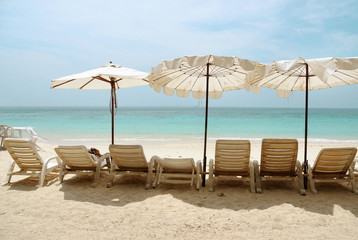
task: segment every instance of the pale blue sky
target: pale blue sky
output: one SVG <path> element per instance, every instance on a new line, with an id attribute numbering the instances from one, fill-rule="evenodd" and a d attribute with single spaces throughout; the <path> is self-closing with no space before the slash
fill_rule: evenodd
<path id="1" fill-rule="evenodd" d="M 64 76 L 92 69 L 112 61 L 117 64 L 147 72 L 162 61 L 187 55 L 213 55 L 235 56 L 266 63 L 276 60 L 304 58 L 339 57 L 358 57 L 358 1 L 337 0 L 313 1 L 280 0 L 232 1 L 189 0 L 171 1 L 165 0 L 139 1 L 135 0 L 127 1 L 77 1 L 24 1 L 0 0 L 0 106 L 107 106 L 109 101 L 109 91 L 99 90 L 50 90 L 50 80 Z M 273 89 L 262 89 L 260 96 L 244 90 L 225 92 L 223 98 L 216 100 L 210 100 L 210 106 L 265 107 L 304 107 L 304 93 L 295 91 L 290 99 L 277 98 Z M 119 106 L 198 106 L 198 99 L 172 97 L 156 93 L 149 86 L 118 90 Z M 310 107 L 358 107 L 358 84 L 350 86 L 345 86 L 310 92 Z"/>

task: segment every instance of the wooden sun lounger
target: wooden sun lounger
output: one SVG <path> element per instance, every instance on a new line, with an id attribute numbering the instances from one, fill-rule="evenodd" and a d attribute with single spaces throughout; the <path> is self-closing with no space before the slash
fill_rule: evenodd
<path id="1" fill-rule="evenodd" d="M 303 186 L 303 178 L 301 162 L 297 161 L 298 143 L 297 139 L 263 139 L 262 142 L 261 156 L 261 160 L 260 169 L 258 163 L 255 159 L 254 163 L 256 184 L 256 189 L 257 193 L 262 193 L 261 184 L 261 180 L 283 180 L 287 181 L 289 179 L 298 180 L 299 184 L 299 191 L 301 195 L 305 195 L 306 192 Z"/>
<path id="2" fill-rule="evenodd" d="M 250 191 L 255 193 L 255 183 L 254 168 L 253 164 L 250 160 L 250 140 L 216 140 L 215 159 L 215 165 L 213 159 L 210 160 L 209 165 L 209 191 L 214 191 L 213 180 L 214 182 L 214 176 L 218 178 L 222 176 L 240 176 L 242 181 L 250 181 Z"/>
<path id="3" fill-rule="evenodd" d="M 353 160 L 355 157 L 357 152 L 357 148 L 325 148 L 321 150 L 317 157 L 313 167 L 309 166 L 309 179 L 312 192 L 317 193 L 315 186 L 315 182 L 347 182 L 351 183 L 352 187 L 352 191 L 357 195 L 358 193 L 354 176 L 354 164 Z"/>
<path id="4" fill-rule="evenodd" d="M 143 149 L 141 145 L 110 145 L 109 148 L 110 154 L 112 159 L 111 164 L 110 176 L 107 185 L 108 188 L 113 186 L 114 174 L 147 174 L 147 182 L 145 188 L 147 189 L 151 188 L 153 170 L 154 168 L 154 158 L 151 159 L 149 163 L 147 161 L 145 157 Z"/>
<path id="5" fill-rule="evenodd" d="M 198 159 L 196 166 L 193 158 L 160 158 L 155 156 L 155 160 L 157 164 L 156 177 L 153 186 L 154 189 L 160 182 L 175 183 L 190 183 L 191 186 L 193 186 L 195 180 L 196 182 L 196 189 L 198 190 L 200 189 L 201 163 Z"/>
<path id="6" fill-rule="evenodd" d="M 58 146 L 55 150 L 59 157 L 62 161 L 60 175 L 60 183 L 63 183 L 64 177 L 67 174 L 87 174 L 90 172 L 94 173 L 94 180 L 91 186 L 96 187 L 98 183 L 100 175 L 100 171 L 105 170 L 106 163 L 104 160 L 109 159 L 109 154 L 105 154 L 100 158 L 98 158 L 94 155 L 89 153 L 87 148 L 82 145 L 77 146 Z M 107 171 L 109 170 L 107 167 Z"/>
<path id="7" fill-rule="evenodd" d="M 4 185 L 10 183 L 11 177 L 14 175 L 29 175 L 35 177 L 39 177 L 38 185 L 36 185 L 36 188 L 41 187 L 44 185 L 45 176 L 51 172 L 59 167 L 60 161 L 57 156 L 51 157 L 43 161 L 30 139 L 24 139 L 8 138 L 4 140 L 4 144 L 6 148 L 13 160 L 10 165 Z M 14 171 L 15 163 L 21 170 L 14 172 Z M 54 160 L 57 162 L 50 162 Z"/>

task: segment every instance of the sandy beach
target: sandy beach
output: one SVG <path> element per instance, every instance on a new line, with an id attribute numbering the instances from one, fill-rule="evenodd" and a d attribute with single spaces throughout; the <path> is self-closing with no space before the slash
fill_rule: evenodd
<path id="1" fill-rule="evenodd" d="M 115 186 L 106 189 L 107 173 L 102 174 L 98 188 L 90 188 L 93 177 L 89 176 L 66 175 L 63 185 L 59 184 L 57 173 L 47 179 L 45 187 L 35 190 L 37 179 L 19 176 L 13 177 L 11 185 L 0 186 L 0 239 L 7 239 L 127 239 L 190 239 L 194 238 L 217 239 L 344 239 L 357 239 L 358 229 L 358 196 L 352 193 L 350 187 L 346 184 L 325 183 L 317 184 L 318 194 L 313 194 L 309 189 L 306 196 L 299 196 L 297 182 L 263 182 L 263 194 L 250 193 L 248 184 L 232 180 L 216 182 L 215 191 L 210 193 L 206 187 L 198 191 L 188 185 L 160 184 L 156 189 L 144 190 L 145 176 L 127 176 L 115 178 Z M 147 160 L 153 155 L 175 157 L 194 157 L 196 160 L 202 158 L 202 142 L 181 142 L 151 143 L 143 141 L 137 143 L 143 145 Z M 358 147 L 357 142 L 314 142 L 309 145 L 309 158 L 311 163 L 322 147 L 351 146 Z M 11 159 L 7 151 L 1 150 L 0 155 L 0 178 L 4 180 Z M 39 143 L 43 150 L 39 152 L 43 158 L 55 155 L 53 144 Z M 260 141 L 252 141 L 252 160 L 259 159 L 260 153 Z M 212 158 L 214 151 L 214 139 L 208 143 L 208 157 Z M 96 147 L 103 153 L 108 151 L 107 146 L 91 146 L 86 147 Z M 300 151 L 299 157 L 301 161 L 303 151 Z M 298 149 L 303 150 L 302 141 Z"/>
<path id="2" fill-rule="evenodd" d="M 96 148 L 103 155 L 109 152 L 110 143 L 142 146 L 148 163 L 154 155 L 163 158 L 193 158 L 195 163 L 207 156 L 206 185 L 197 190 L 197 184 L 176 184 L 163 182 L 154 188 L 145 189 L 148 175 L 115 175 L 113 185 L 109 169 L 100 173 L 68 174 L 59 180 L 60 166 L 46 177 L 43 187 L 37 188 L 39 178 L 14 175 L 8 185 L 5 181 L 12 159 L 7 150 L 0 148 L 0 240 L 91 240 L 104 239 L 167 240 L 177 239 L 232 240 L 241 239 L 358 240 L 358 195 L 352 191 L 352 183 L 316 183 L 317 193 L 312 193 L 309 181 L 306 194 L 297 180 L 284 175 L 287 181 L 262 181 L 262 194 L 253 190 L 254 177 L 245 182 L 239 177 L 214 178 L 214 191 L 209 191 L 209 163 L 215 156 L 216 139 L 250 140 L 250 160 L 260 162 L 262 139 L 298 139 L 298 160 L 301 164 L 307 160 L 312 167 L 322 148 L 358 147 L 358 0 L 324 1 L 274 0 L 188 1 L 182 0 L 160 1 L 97 1 L 22 1 L 0 0 L 0 142 L 6 138 L 30 138 L 40 146 L 39 154 L 44 161 L 56 155 L 54 148 L 64 145 L 84 145 L 87 149 Z M 293 166 L 290 155 L 296 156 L 296 143 L 280 140 L 280 144 L 269 143 L 262 162 L 270 162 L 261 174 L 283 175 L 292 171 L 279 171 Z M 225 142 L 226 148 L 218 154 L 225 163 L 222 168 L 216 163 L 216 174 L 230 174 L 244 165 L 233 161 L 238 155 L 247 161 L 248 144 L 242 144 L 242 151 Z M 337 167 L 330 160 L 347 151 L 333 150 L 322 157 L 325 165 L 317 168 L 321 178 L 333 176 L 334 168 L 344 166 L 345 157 L 354 155 L 345 153 Z M 358 190 L 358 163 L 354 175 Z M 30 159 L 26 164 L 39 163 L 27 156 L 21 157 Z M 27 150 L 17 145 L 20 152 L 28 154 Z M 157 179 L 153 172 L 152 183 Z M 96 188 L 91 187 L 96 178 Z M 164 171 L 172 173 L 168 166 Z M 145 163 L 140 169 L 147 170 Z M 128 164 L 125 169 L 134 169 Z"/>

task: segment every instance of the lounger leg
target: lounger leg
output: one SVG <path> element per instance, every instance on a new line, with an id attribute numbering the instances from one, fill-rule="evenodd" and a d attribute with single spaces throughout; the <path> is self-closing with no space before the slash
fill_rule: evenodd
<path id="1" fill-rule="evenodd" d="M 195 169 L 192 169 L 192 173 L 191 182 L 191 188 L 193 186 L 195 174 Z"/>
<path id="2" fill-rule="evenodd" d="M 66 164 L 63 162 L 62 161 L 61 166 L 59 178 L 60 183 L 63 183 L 64 178 L 65 174 L 65 170 Z"/>
<path id="3" fill-rule="evenodd" d="M 349 168 L 350 180 L 352 185 L 352 189 L 353 193 L 358 194 L 358 191 L 356 185 L 354 174 L 354 170 L 353 165 Z"/>
<path id="4" fill-rule="evenodd" d="M 161 179 L 162 177 L 163 167 L 160 167 L 159 173 L 158 177 L 159 176 L 158 178 L 157 185 L 160 184 Z"/>
<path id="5" fill-rule="evenodd" d="M 152 172 L 149 172 L 148 170 L 147 175 L 147 179 L 145 187 L 146 191 L 147 190 L 151 188 L 151 182 Z"/>
<path id="6" fill-rule="evenodd" d="M 158 164 L 156 176 L 155 183 L 153 184 L 153 188 L 155 188 L 160 182 L 161 177 L 163 169 L 159 164 Z"/>
<path id="7" fill-rule="evenodd" d="M 38 185 L 35 186 L 36 189 L 42 187 L 43 187 L 46 174 L 47 174 L 47 166 L 45 163 L 42 168 L 42 169 L 40 177 L 38 184 Z"/>
<path id="8" fill-rule="evenodd" d="M 251 193 L 255 193 L 255 173 L 253 164 L 250 160 L 249 166 L 250 174 L 250 189 Z"/>
<path id="9" fill-rule="evenodd" d="M 91 185 L 91 187 L 95 188 L 98 184 L 100 175 L 101 168 L 100 165 L 97 165 L 97 167 L 95 173 L 94 181 Z"/>
<path id="10" fill-rule="evenodd" d="M 214 191 L 214 186 L 213 181 L 214 183 L 214 178 L 213 174 L 214 176 L 213 170 L 214 172 L 213 167 L 213 159 L 210 159 L 209 164 L 209 181 L 208 183 L 209 191 L 212 192 Z"/>
<path id="11" fill-rule="evenodd" d="M 261 184 L 261 178 L 259 170 L 258 161 L 255 160 L 253 163 L 254 165 L 255 178 L 256 184 L 256 192 L 258 193 L 262 193 Z"/>
<path id="12" fill-rule="evenodd" d="M 10 164 L 6 178 L 4 183 L 0 184 L 2 185 L 6 185 L 10 183 L 12 176 L 13 171 L 15 166 L 15 162 L 13 160 Z"/>
<path id="13" fill-rule="evenodd" d="M 309 177 L 310 186 L 313 193 L 317 193 L 317 191 L 315 187 L 315 184 L 313 178 L 312 169 L 310 165 L 308 165 Z"/>
<path id="14" fill-rule="evenodd" d="M 201 185 L 201 175 L 202 169 L 201 162 L 202 161 L 198 160 L 196 166 L 196 189 L 199 190 Z"/>
<path id="15" fill-rule="evenodd" d="M 59 165 L 58 167 L 59 160 L 58 156 L 53 156 L 46 159 L 43 164 L 41 173 L 38 185 L 35 186 L 35 188 L 43 187 L 45 178 L 47 174 L 56 169 L 58 169 Z M 53 165 L 52 167 L 48 168 L 48 164 L 52 161 L 55 160 L 57 161 L 57 165 Z"/>
<path id="16" fill-rule="evenodd" d="M 112 159 L 110 171 L 109 179 L 107 183 L 107 188 L 109 188 L 113 186 L 114 176 L 115 167 L 115 163 L 113 161 L 113 159 Z"/>
<path id="17" fill-rule="evenodd" d="M 150 161 L 148 165 L 148 167 L 147 180 L 145 188 L 147 190 L 151 188 L 152 182 L 152 176 L 153 172 L 154 162 L 157 157 L 158 156 L 153 156 Z"/>
<path id="18" fill-rule="evenodd" d="M 106 165 L 102 165 L 103 161 L 108 159 L 108 157 L 104 156 L 103 156 L 97 160 L 97 165 L 95 173 L 94 181 L 91 185 L 91 187 L 95 188 L 98 184 L 100 176 L 101 171 L 104 167 L 108 166 L 108 161 Z"/>
<path id="19" fill-rule="evenodd" d="M 303 176 L 302 172 L 303 172 L 301 163 L 298 160 L 296 163 L 296 173 L 298 177 L 299 185 L 299 193 L 302 195 L 306 195 L 306 192 L 304 188 L 304 183 Z"/>
<path id="20" fill-rule="evenodd" d="M 158 163 L 157 163 L 155 172 L 155 176 L 154 181 L 152 185 L 152 188 L 155 188 L 157 185 L 157 183 L 159 175 L 160 168 Z"/>
<path id="21" fill-rule="evenodd" d="M 91 185 L 91 187 L 95 188 L 98 184 L 100 175 L 100 167 L 97 166 L 95 173 L 94 181 Z"/>

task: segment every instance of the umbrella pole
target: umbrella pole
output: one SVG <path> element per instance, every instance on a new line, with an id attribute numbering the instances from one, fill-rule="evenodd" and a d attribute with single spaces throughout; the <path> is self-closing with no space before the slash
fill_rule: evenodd
<path id="1" fill-rule="evenodd" d="M 114 92 L 115 90 L 114 81 L 111 81 L 111 119 L 112 127 L 111 132 L 112 130 L 111 135 L 112 135 L 111 138 L 111 143 L 113 146 L 114 142 L 114 96 L 115 92 Z"/>
<path id="2" fill-rule="evenodd" d="M 206 82 L 206 105 L 205 122 L 205 130 L 204 145 L 204 149 L 203 166 L 203 170 L 204 174 L 202 174 L 202 185 L 204 188 L 205 184 L 205 178 L 206 166 L 207 158 L 206 154 L 207 140 L 207 132 L 208 114 L 208 100 L 209 82 L 209 63 L 207 63 L 207 67 Z"/>
<path id="3" fill-rule="evenodd" d="M 309 64 L 305 63 L 306 69 L 306 89 L 305 112 L 305 135 L 304 154 L 304 173 L 307 174 L 308 170 L 307 151 L 307 143 L 308 125 L 308 86 L 309 80 L 308 65 Z M 304 188 L 307 189 L 307 176 L 305 176 L 304 179 Z"/>

